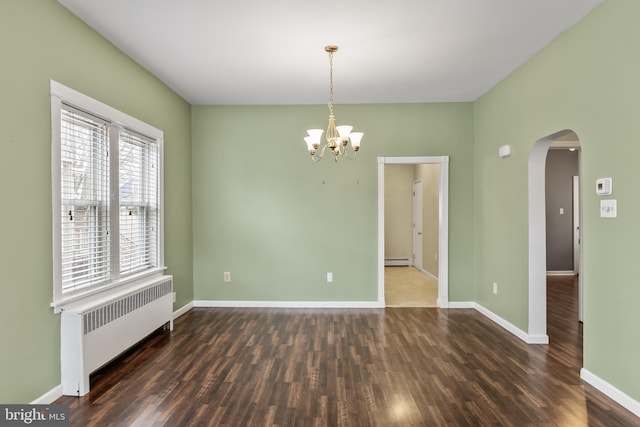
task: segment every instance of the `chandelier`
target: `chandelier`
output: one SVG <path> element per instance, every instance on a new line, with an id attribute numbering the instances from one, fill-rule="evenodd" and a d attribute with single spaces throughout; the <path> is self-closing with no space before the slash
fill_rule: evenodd
<path id="1" fill-rule="evenodd" d="M 344 155 L 351 159 L 355 158 L 360 147 L 360 142 L 363 136 L 363 132 L 352 132 L 353 127 L 348 125 L 336 126 L 333 108 L 333 55 L 339 48 L 333 45 L 327 45 L 324 50 L 329 53 L 330 74 L 329 117 L 328 126 L 326 132 L 324 145 L 320 148 L 323 129 L 313 129 L 307 130 L 308 136 L 304 138 L 313 161 L 320 161 L 328 147 L 334 156 L 336 163 L 340 155 Z"/>

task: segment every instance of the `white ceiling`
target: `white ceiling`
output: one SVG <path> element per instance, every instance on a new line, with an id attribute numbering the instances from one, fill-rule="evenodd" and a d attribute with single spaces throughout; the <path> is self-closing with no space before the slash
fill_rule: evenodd
<path id="1" fill-rule="evenodd" d="M 473 101 L 591 11 L 601 0 L 270 0 L 57 0 L 63 5 L 194 105 L 220 104 L 322 104 L 328 101 L 329 65 L 325 45 L 334 44 L 340 47 L 334 58 L 334 103 L 367 103 Z"/>

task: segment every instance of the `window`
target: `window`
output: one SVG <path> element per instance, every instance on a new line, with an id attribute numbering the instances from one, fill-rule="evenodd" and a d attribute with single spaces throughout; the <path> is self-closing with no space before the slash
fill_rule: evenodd
<path id="1" fill-rule="evenodd" d="M 52 112 L 52 157 L 54 256 L 54 308 L 65 303 L 163 271 L 162 228 L 162 132 L 112 108 L 52 81 L 51 86 Z"/>

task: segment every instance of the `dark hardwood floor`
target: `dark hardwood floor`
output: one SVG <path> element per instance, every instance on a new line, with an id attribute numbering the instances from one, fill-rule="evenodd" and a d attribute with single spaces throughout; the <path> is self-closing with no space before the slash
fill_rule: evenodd
<path id="1" fill-rule="evenodd" d="M 64 397 L 55 402 L 70 404 L 71 426 L 195 426 L 218 425 L 241 426 L 411 426 L 640 426 L 639 419 L 578 378 L 582 362 L 582 330 L 577 317 L 577 287 L 572 277 L 549 279 L 548 306 L 550 345 L 527 345 L 474 310 L 422 308 L 349 309 L 280 309 L 196 308 L 176 320 L 174 332 L 158 332 L 128 353 L 92 376 L 91 392 L 86 397 Z"/>

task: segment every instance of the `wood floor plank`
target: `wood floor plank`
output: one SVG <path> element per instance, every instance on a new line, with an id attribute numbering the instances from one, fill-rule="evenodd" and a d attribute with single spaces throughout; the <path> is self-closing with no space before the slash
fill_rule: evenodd
<path id="1" fill-rule="evenodd" d="M 548 326 L 550 345 L 527 345 L 476 311 L 425 308 L 349 309 L 195 308 L 176 320 L 173 332 L 160 331 L 91 377 L 91 391 L 86 397 L 64 397 L 55 402 L 70 404 L 71 426 L 407 426 L 640 426 L 640 420 L 592 387 L 580 382 L 579 373 L 582 363 L 582 328 L 577 319 L 577 283 L 571 278 L 549 278 L 548 290 Z"/>

